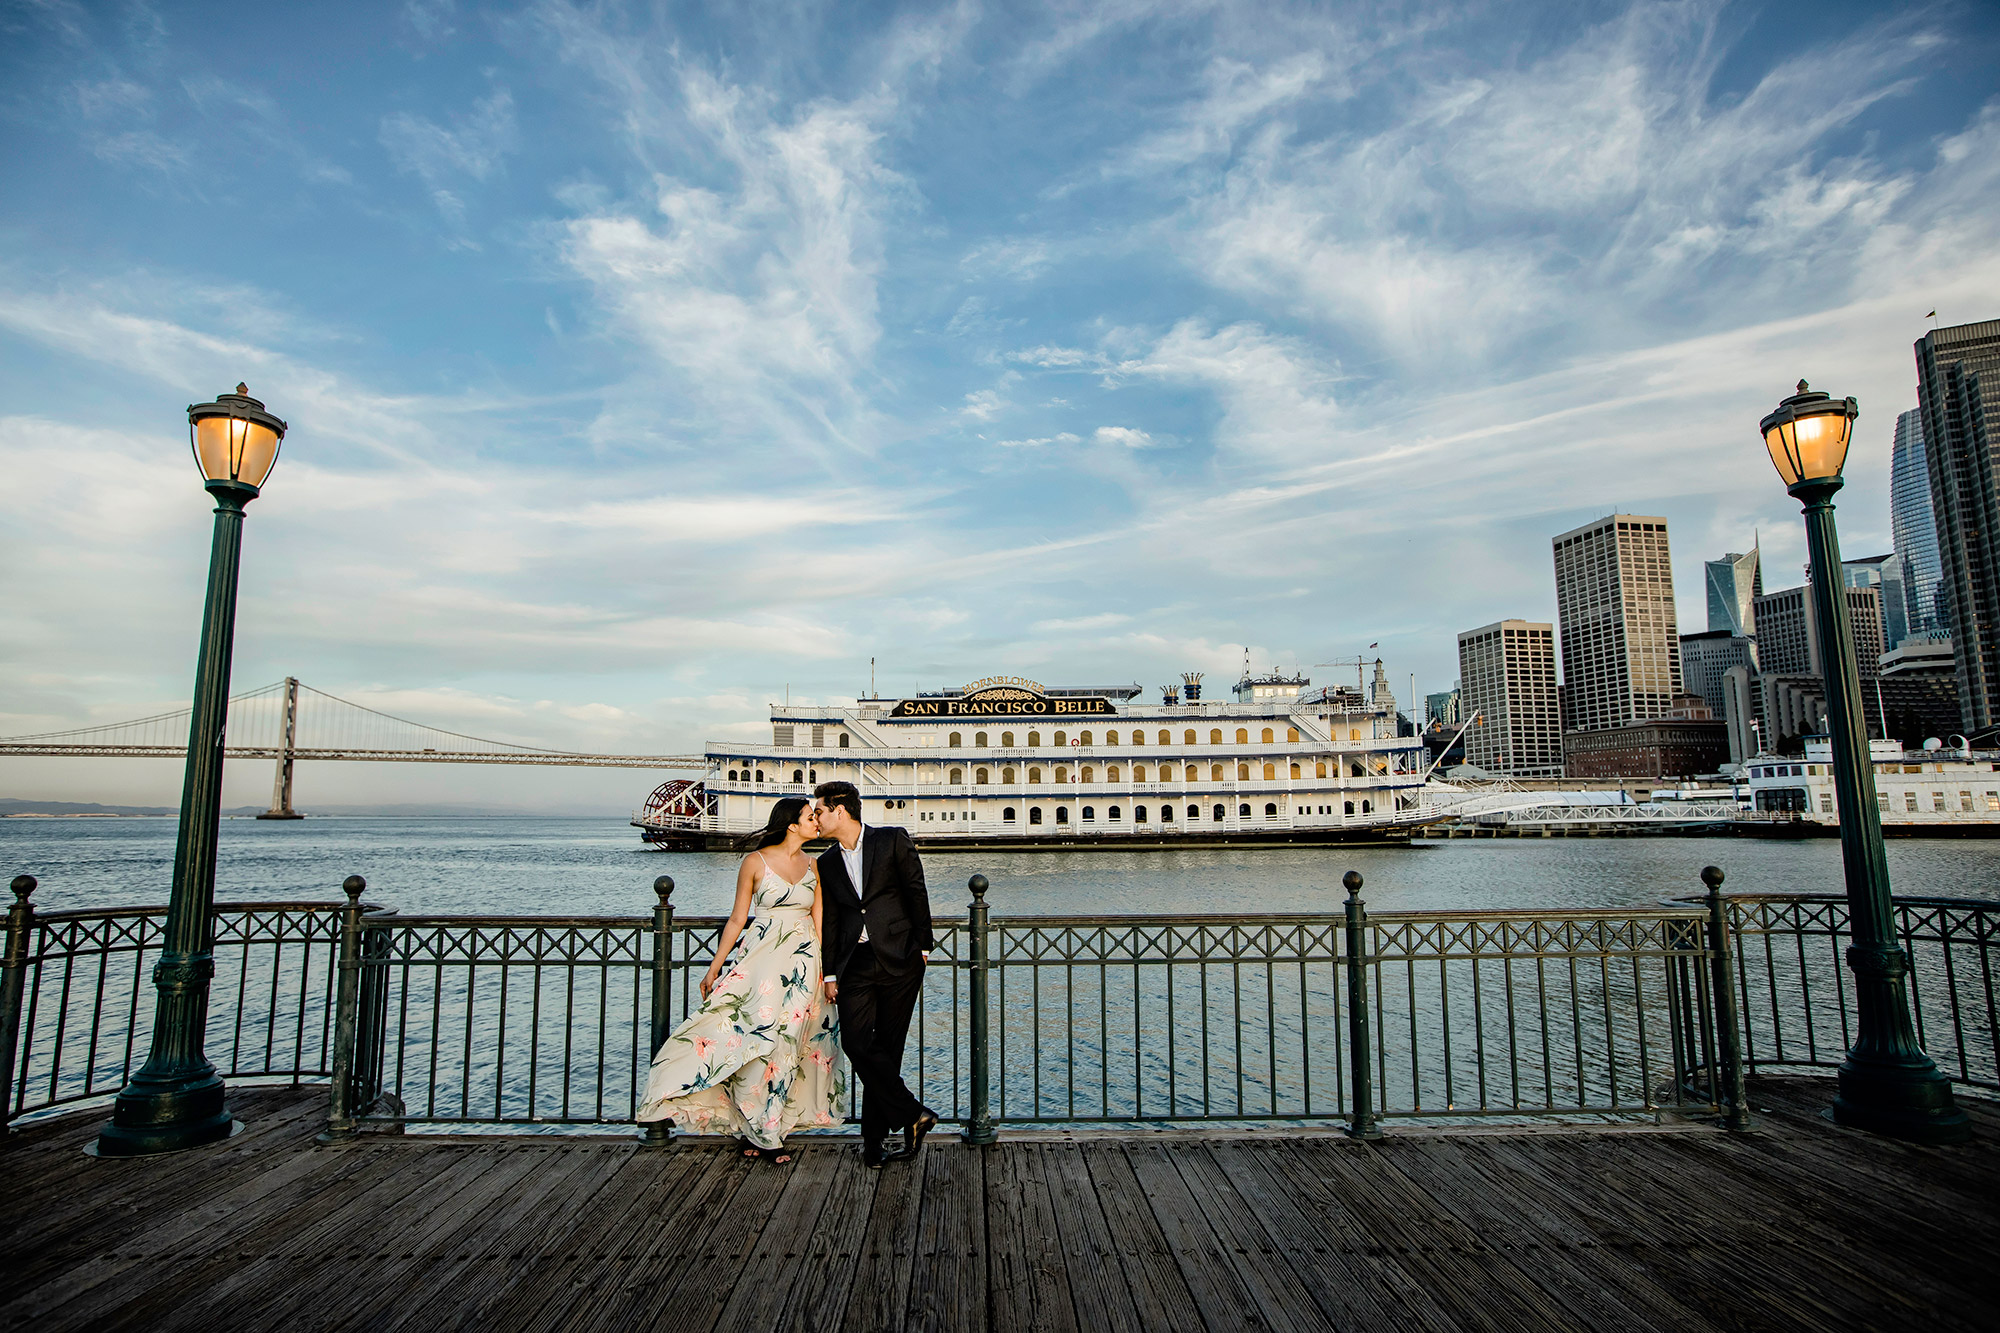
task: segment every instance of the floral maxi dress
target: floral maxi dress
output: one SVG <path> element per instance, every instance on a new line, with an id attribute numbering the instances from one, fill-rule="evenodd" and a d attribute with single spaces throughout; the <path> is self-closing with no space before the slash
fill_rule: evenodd
<path id="1" fill-rule="evenodd" d="M 665 1041 L 654 1058 L 636 1119 L 643 1122 L 672 1119 L 682 1131 L 734 1134 L 764 1148 L 777 1147 L 787 1132 L 801 1125 L 833 1127 L 846 1118 L 850 1074 L 839 1044 L 837 1010 L 823 998 L 820 946 L 811 922 L 816 873 L 810 869 L 798 884 L 789 883 L 765 866 L 752 895 L 752 914 L 733 962 L 726 963 L 707 999 Z"/>

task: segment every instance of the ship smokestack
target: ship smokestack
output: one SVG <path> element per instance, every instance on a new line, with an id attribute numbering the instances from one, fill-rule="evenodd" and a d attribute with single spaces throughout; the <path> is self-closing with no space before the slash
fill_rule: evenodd
<path id="1" fill-rule="evenodd" d="M 1185 699 L 1188 704 L 1197 703 L 1200 699 L 1200 683 L 1206 673 L 1200 672 L 1183 672 L 1182 677 L 1185 684 Z"/>

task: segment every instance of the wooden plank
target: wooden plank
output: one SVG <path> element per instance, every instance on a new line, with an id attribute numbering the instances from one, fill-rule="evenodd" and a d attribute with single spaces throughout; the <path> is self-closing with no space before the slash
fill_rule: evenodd
<path id="1" fill-rule="evenodd" d="M 1602 1262 L 1593 1237 L 1520 1186 L 1517 1174 L 1496 1168 L 1490 1158 L 1467 1150 L 1474 1140 L 1438 1138 L 1402 1145 L 1392 1158 L 1397 1168 L 1498 1252 L 1515 1260 L 1520 1269 L 1572 1312 L 1579 1327 L 1615 1327 L 1676 1333 L 1699 1322 L 1696 1314 L 1665 1289 L 1620 1262 Z"/>
<path id="2" fill-rule="evenodd" d="M 1033 1333 L 1076 1333 L 1079 1327 L 1055 1205 L 1041 1168 L 1047 1149 L 1034 1145 L 1002 1142 L 982 1150 L 987 1176 L 985 1198 L 991 1318 L 994 1328 L 1029 1330 Z"/>
<path id="3" fill-rule="evenodd" d="M 474 1330 L 540 1330 L 568 1322 L 575 1308 L 587 1306 L 612 1282 L 619 1254 L 628 1250 L 648 1219 L 672 1206 L 695 1185 L 704 1170 L 717 1164 L 712 1153 L 638 1151 L 625 1158 L 616 1176 L 594 1196 L 568 1229 L 541 1232 L 527 1239 L 520 1258 L 481 1305 L 465 1307 L 428 1327 Z"/>
<path id="4" fill-rule="evenodd" d="M 780 1333 L 831 1333 L 841 1326 L 869 1226 L 878 1176 L 863 1165 L 856 1147 L 846 1143 L 810 1149 L 828 1156 L 831 1166 L 820 1222 L 808 1239 L 800 1274 L 787 1292 L 785 1306 L 775 1315 L 770 1326 Z"/>
<path id="5" fill-rule="evenodd" d="M 769 1168 L 785 1175 L 784 1189 L 714 1324 L 717 1329 L 741 1329 L 764 1333 L 773 1328 L 802 1272 L 837 1169 L 836 1149 L 795 1146 L 792 1164 Z"/>
<path id="6" fill-rule="evenodd" d="M 1323 1329 L 1331 1333 L 1335 1326 L 1304 1287 L 1288 1258 L 1281 1252 L 1214 1157 L 1211 1143 L 1196 1141 L 1166 1149 L 1165 1156 L 1172 1161 L 1243 1282 L 1274 1327 L 1306 1330 Z"/>
<path id="7" fill-rule="evenodd" d="M 1457 1326 L 1399 1266 L 1346 1244 L 1340 1229 L 1323 1213 L 1316 1212 L 1289 1174 L 1289 1158 L 1269 1142 L 1224 1142 L 1211 1148 L 1216 1161 L 1278 1250 L 1286 1256 L 1302 1284 L 1335 1327 L 1421 1330 L 1425 1333 L 1451 1333 Z"/>
<path id="8" fill-rule="evenodd" d="M 481 1246 L 461 1245 L 459 1253 L 433 1263 L 421 1278 L 409 1284 L 375 1327 L 433 1329 L 453 1326 L 471 1312 L 481 1312 L 499 1295 L 513 1274 L 526 1267 L 551 1236 L 569 1231 L 587 1207 L 623 1169 L 636 1145 L 600 1142 L 572 1147 L 566 1155 L 566 1170 L 542 1172 L 532 1188 L 524 1190 L 508 1201 L 505 1223 L 462 1236 L 465 1241 L 485 1241 Z"/>
<path id="9" fill-rule="evenodd" d="M 1287 1329 L 1284 1323 L 1273 1323 L 1251 1290 L 1246 1287 L 1202 1213 L 1202 1206 L 1190 1193 L 1164 1147 L 1152 1142 L 1127 1145 L 1125 1156 L 1190 1293 L 1195 1308 L 1209 1329 Z"/>
<path id="10" fill-rule="evenodd" d="M 1111 1240 L 1110 1229 L 1079 1147 L 1073 1143 L 1053 1144 L 1036 1152 L 1033 1162 L 1048 1191 L 1058 1240 L 1061 1248 L 1076 1325 L 1093 1333 L 1141 1333 L 1143 1326 L 1126 1279 L 1123 1262 Z"/>
<path id="11" fill-rule="evenodd" d="M 923 1173 L 922 1204 L 909 1296 L 908 1324 L 922 1330 L 985 1330 L 988 1325 L 988 1248 L 986 1228 L 984 1149 L 948 1140 L 928 1143 L 917 1162 L 892 1163 L 890 1168 Z"/>
<path id="12" fill-rule="evenodd" d="M 683 1251 L 658 1271 L 642 1266 L 636 1273 L 635 1289 L 644 1297 L 636 1306 L 633 1327 L 700 1330 L 713 1327 L 763 1230 L 768 1226 L 792 1176 L 791 1168 L 779 1169 L 760 1162 L 748 1163 L 736 1192 L 708 1218 Z"/>
<path id="13" fill-rule="evenodd" d="M 1146 1329 L 1170 1329 L 1180 1333 L 1198 1333 L 1206 1327 L 1172 1246 L 1155 1215 L 1121 1143 L 1098 1140 L 1083 1145 L 1079 1153 L 1106 1223 L 1106 1241 L 1117 1257 L 1141 1325 Z"/>
<path id="14" fill-rule="evenodd" d="M 905 1327 L 924 1176 L 906 1163 L 873 1171 L 876 1183 L 868 1219 L 840 1327 L 848 1333 L 897 1333 Z"/>

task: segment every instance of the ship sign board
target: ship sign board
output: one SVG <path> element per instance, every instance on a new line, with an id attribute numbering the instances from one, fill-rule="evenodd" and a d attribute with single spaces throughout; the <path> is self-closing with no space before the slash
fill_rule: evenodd
<path id="1" fill-rule="evenodd" d="M 901 700 L 889 714 L 895 719 L 1021 717 L 1067 717 L 1116 715 L 1112 701 L 1102 696 L 1050 698 L 1039 683 L 1019 678 L 994 678 L 973 683 L 957 697 L 934 697 Z"/>

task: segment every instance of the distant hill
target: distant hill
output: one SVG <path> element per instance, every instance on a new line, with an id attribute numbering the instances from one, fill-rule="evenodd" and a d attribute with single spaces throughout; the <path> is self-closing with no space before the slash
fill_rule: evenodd
<path id="1" fill-rule="evenodd" d="M 54 801 L 41 801 L 0 798 L 0 816 L 20 814 L 75 815 L 178 815 L 177 808 L 167 807 L 111 805 Z"/>
<path id="2" fill-rule="evenodd" d="M 626 819 L 626 812 L 598 812 L 570 809 L 548 811 L 513 807 L 444 803 L 395 805 L 315 805 L 304 810 L 308 817 L 389 818 L 578 818 Z M 0 817 L 15 815 L 119 815 L 178 816 L 178 807 L 109 805 L 105 804 L 0 798 Z M 222 811 L 225 816 L 246 817 L 263 813 L 264 805 L 236 807 Z"/>

